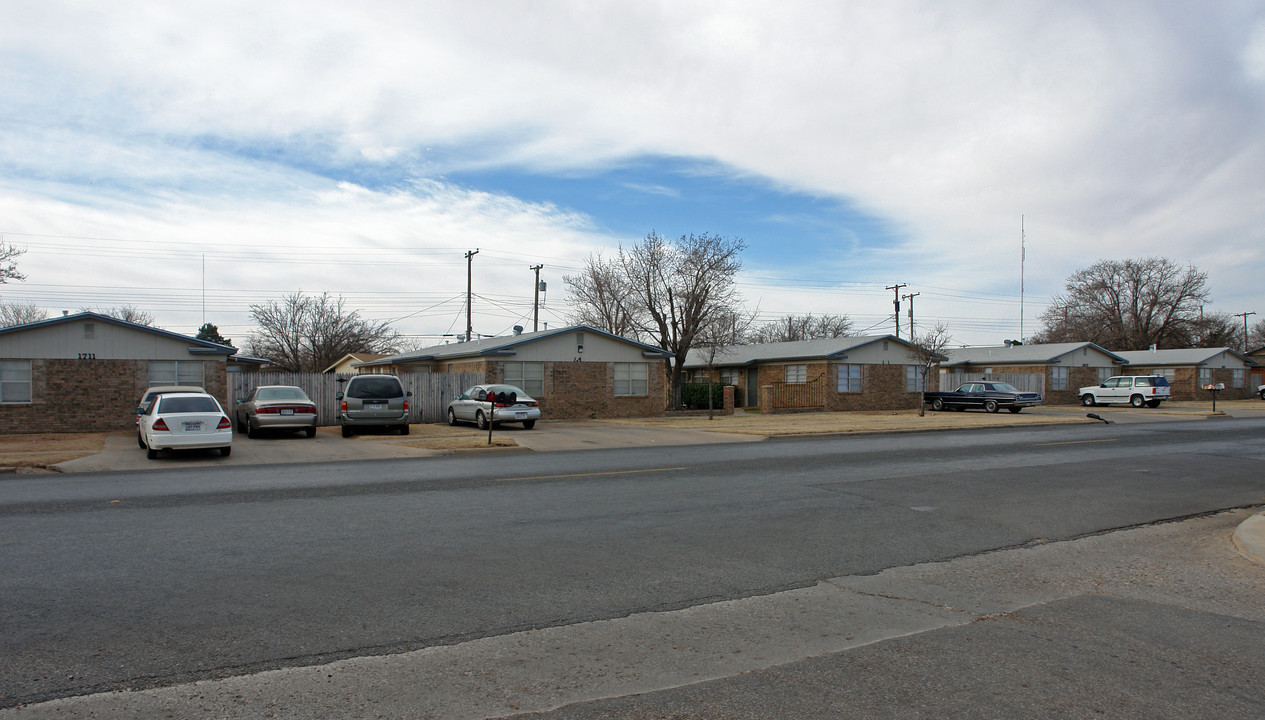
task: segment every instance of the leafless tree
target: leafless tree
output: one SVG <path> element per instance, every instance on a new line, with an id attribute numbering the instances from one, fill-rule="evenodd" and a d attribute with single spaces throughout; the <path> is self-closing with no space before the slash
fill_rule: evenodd
<path id="1" fill-rule="evenodd" d="M 25 279 L 25 275 L 17 271 L 17 266 L 15 262 L 16 257 L 26 252 L 25 249 L 20 249 L 5 240 L 0 239 L 0 284 L 6 283 L 10 280 L 15 280 L 20 281 Z"/>
<path id="2" fill-rule="evenodd" d="M 726 312 L 717 313 L 700 331 L 696 345 L 704 360 L 708 381 L 708 420 L 714 419 L 713 394 L 713 376 L 717 360 L 728 348 L 742 343 L 750 333 L 750 328 L 754 320 L 755 312 L 743 313 L 734 310 Z"/>
<path id="3" fill-rule="evenodd" d="M 1249 351 L 1265 347 L 1265 318 L 1252 325 L 1249 334 L 1249 338 L 1248 347 Z"/>
<path id="4" fill-rule="evenodd" d="M 348 310 L 342 297 L 333 298 L 327 292 L 317 296 L 306 296 L 301 291 L 285 295 L 280 302 L 275 301 L 251 306 L 251 313 L 258 329 L 248 337 L 248 354 L 268 359 L 277 370 L 292 372 L 320 372 L 347 353 L 358 352 L 391 354 L 395 352 L 400 336 L 387 322 L 372 322 L 361 318 L 358 311 Z"/>
<path id="5" fill-rule="evenodd" d="M 1218 347 L 1227 347 L 1240 348 L 1243 344 L 1243 328 L 1236 318 L 1229 313 L 1219 312 L 1214 312 L 1206 314 L 1190 323 L 1190 336 L 1187 344 L 1191 347 L 1207 348 Z"/>
<path id="6" fill-rule="evenodd" d="M 592 254 L 586 259 L 584 269 L 578 274 L 564 276 L 563 281 L 569 288 L 573 306 L 570 321 L 575 324 L 585 324 L 624 337 L 635 337 L 636 329 L 632 312 L 627 304 L 628 296 L 627 279 L 619 262 L 605 260 L 598 254 Z"/>
<path id="7" fill-rule="evenodd" d="M 12 303 L 0 302 L 0 327 L 7 327 L 35 322 L 46 319 L 48 314 L 46 310 L 32 303 L 18 302 Z"/>
<path id="8" fill-rule="evenodd" d="M 775 320 L 759 325 L 749 334 L 747 341 L 752 344 L 808 340 L 818 338 L 834 338 L 847 337 L 853 335 L 853 321 L 846 315 L 825 314 L 821 315 L 806 314 L 802 315 L 788 314 Z"/>
<path id="9" fill-rule="evenodd" d="M 104 309 L 98 308 L 81 308 L 81 310 L 94 312 L 112 317 L 127 322 L 153 327 L 156 320 L 153 314 L 129 304 Z"/>
<path id="10" fill-rule="evenodd" d="M 1184 347 L 1192 343 L 1202 307 L 1211 301 L 1211 294 L 1207 287 L 1207 274 L 1191 266 L 1183 267 L 1165 258 L 1148 258 L 1137 260 L 1103 260 L 1070 276 L 1066 282 L 1065 293 L 1057 296 L 1041 317 L 1042 329 L 1032 342 L 1092 342 L 1113 350 L 1140 350 L 1154 344 L 1163 347 Z"/>
<path id="11" fill-rule="evenodd" d="M 925 416 L 925 394 L 928 390 L 931 371 L 945 356 L 944 352 L 952 341 L 947 328 L 943 323 L 938 322 L 932 329 L 915 337 L 914 344 L 914 355 L 919 363 L 919 370 L 921 378 L 922 392 L 919 397 L 919 416 Z"/>
<path id="12" fill-rule="evenodd" d="M 674 355 L 665 363 L 670 385 L 669 407 L 678 407 L 685 362 L 707 324 L 736 310 L 742 300 L 734 285 L 734 277 L 741 268 L 740 252 L 746 248 L 743 240 L 708 234 L 682 236 L 675 241 L 667 239 L 652 231 L 638 244 L 619 252 L 619 264 L 627 281 L 628 301 L 637 331 Z"/>

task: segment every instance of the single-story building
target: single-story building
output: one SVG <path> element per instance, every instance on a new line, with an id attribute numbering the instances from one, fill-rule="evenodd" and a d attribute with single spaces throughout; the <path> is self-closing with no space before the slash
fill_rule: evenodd
<path id="1" fill-rule="evenodd" d="M 1254 389 L 1259 387 L 1265 384 L 1265 346 L 1261 346 L 1246 353 L 1248 359 L 1254 363 L 1254 367 L 1250 369 L 1250 375 L 1249 386 Z"/>
<path id="2" fill-rule="evenodd" d="M 1201 386 L 1221 383 L 1226 387 L 1217 397 L 1224 399 L 1244 399 L 1253 396 L 1256 387 L 1248 385 L 1248 370 L 1256 364 L 1245 355 L 1229 347 L 1198 349 L 1157 349 L 1138 351 L 1124 351 L 1115 353 L 1126 359 L 1128 366 L 1119 374 L 1140 375 L 1154 374 L 1166 377 L 1171 384 L 1172 399 L 1210 399 L 1210 394 Z"/>
<path id="3" fill-rule="evenodd" d="M 331 374 L 354 374 L 359 371 L 353 365 L 368 362 L 385 358 L 390 356 L 386 354 L 366 353 L 347 353 L 338 360 L 322 371 L 322 373 Z"/>
<path id="4" fill-rule="evenodd" d="M 540 403 L 544 417 L 551 419 L 641 417 L 661 415 L 667 404 L 668 384 L 663 362 L 672 356 L 668 351 L 583 325 L 440 345 L 375 360 L 351 363 L 354 372 L 413 373 L 476 373 L 487 383 L 504 383 L 518 386 Z"/>
<path id="5" fill-rule="evenodd" d="M 92 312 L 82 312 L 0 329 L 0 432 L 11 433 L 106 431 L 134 428 L 136 403 L 149 386 L 182 384 L 202 386 L 227 407 L 226 360 L 236 352 L 235 348 Z"/>
<path id="6" fill-rule="evenodd" d="M 1080 387 L 1099 384 L 1109 376 L 1127 374 L 1121 367 L 1127 362 L 1121 354 L 1111 352 L 1090 342 L 1023 345 L 1019 344 L 947 349 L 944 353 L 949 359 L 941 364 L 941 385 L 950 390 L 965 380 L 989 379 L 1008 382 L 1024 391 L 1042 392 L 1046 404 L 1073 404 L 1078 402 L 1077 392 Z"/>
<path id="7" fill-rule="evenodd" d="M 736 387 L 735 402 L 738 407 L 758 407 L 764 412 L 803 410 L 831 411 L 901 409 L 916 406 L 923 390 L 922 365 L 912 344 L 891 335 L 880 335 L 730 346 L 721 349 L 709 364 L 706 351 L 692 351 L 684 364 L 691 382 L 706 382 L 710 364 L 713 381 Z M 928 390 L 936 390 L 935 377 L 930 376 Z"/>

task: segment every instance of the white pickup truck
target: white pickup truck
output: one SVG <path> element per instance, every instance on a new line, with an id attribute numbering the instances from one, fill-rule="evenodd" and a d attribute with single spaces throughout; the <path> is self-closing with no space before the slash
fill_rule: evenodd
<path id="1" fill-rule="evenodd" d="M 1258 393 L 1262 400 L 1265 400 L 1265 385 L 1262 385 L 1257 388 Z"/>

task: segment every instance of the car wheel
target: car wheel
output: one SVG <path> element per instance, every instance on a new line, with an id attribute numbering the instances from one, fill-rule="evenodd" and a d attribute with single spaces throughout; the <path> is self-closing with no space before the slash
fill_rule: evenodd
<path id="1" fill-rule="evenodd" d="M 401 435 L 410 435 L 410 425 L 406 423 L 398 427 Z"/>
<path id="2" fill-rule="evenodd" d="M 1159 400 L 1151 400 L 1146 402 L 1147 407 L 1152 408 L 1158 408 L 1162 402 Z"/>
<path id="3" fill-rule="evenodd" d="M 478 411 L 476 415 L 476 426 L 481 430 L 487 430 L 487 419 L 482 411 Z"/>
<path id="4" fill-rule="evenodd" d="M 247 437 L 252 438 L 258 437 L 258 429 L 251 420 L 248 415 L 246 423 L 246 433 Z"/>
<path id="5" fill-rule="evenodd" d="M 230 456 L 232 450 L 231 446 L 220 447 L 220 455 L 224 457 Z"/>
<path id="6" fill-rule="evenodd" d="M 1095 397 L 1091 393 L 1087 393 L 1082 396 L 1081 401 L 1083 406 L 1088 407 L 1092 407 L 1096 405 Z"/>
<path id="7" fill-rule="evenodd" d="M 305 429 L 305 433 L 307 438 L 313 438 L 316 436 L 317 430 L 314 426 Z"/>
<path id="8" fill-rule="evenodd" d="M 346 425 L 341 425 L 341 431 L 342 437 L 347 438 L 352 437 L 352 431 L 350 427 Z"/>
<path id="9" fill-rule="evenodd" d="M 986 412 L 990 413 L 994 413 L 998 412 L 999 408 L 998 403 L 994 400 L 986 400 L 983 404 L 983 408 Z"/>
<path id="10" fill-rule="evenodd" d="M 138 444 L 141 449 L 147 449 L 147 445 L 144 441 L 143 436 L 138 432 L 137 438 Z"/>
<path id="11" fill-rule="evenodd" d="M 1022 408 L 1017 406 L 1013 406 L 1013 407 L 1008 408 L 1009 412 L 1014 413 L 1012 414 L 1017 414 L 1021 412 Z"/>
<path id="12" fill-rule="evenodd" d="M 159 454 L 157 450 L 151 448 L 147 448 L 147 458 L 151 460 L 158 458 Z"/>
<path id="13" fill-rule="evenodd" d="M 536 421 L 534 420 L 527 420 L 523 422 L 523 427 L 528 430 L 533 429 L 535 425 Z"/>
<path id="14" fill-rule="evenodd" d="M 1137 408 L 1142 408 L 1145 404 L 1145 400 L 1143 396 L 1139 395 L 1133 395 L 1130 399 L 1130 403 L 1132 407 Z"/>
<path id="15" fill-rule="evenodd" d="M 934 411 L 943 411 L 944 405 L 942 398 L 934 398 L 931 404 L 931 409 Z"/>
<path id="16" fill-rule="evenodd" d="M 447 414 L 447 421 L 450 426 L 457 426 L 458 422 L 455 415 L 455 411 L 450 408 Z"/>

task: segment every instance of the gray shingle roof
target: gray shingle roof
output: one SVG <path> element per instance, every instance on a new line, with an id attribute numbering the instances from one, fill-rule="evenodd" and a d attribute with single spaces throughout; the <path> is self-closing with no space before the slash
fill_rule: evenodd
<path id="1" fill-rule="evenodd" d="M 571 332 L 589 332 L 640 347 L 643 352 L 670 358 L 671 354 L 659 348 L 626 338 L 586 325 L 576 325 L 567 327 L 493 338 L 482 338 L 470 341 L 438 345 L 402 354 L 390 356 L 367 362 L 353 363 L 353 367 L 370 367 L 415 362 L 451 360 L 460 358 L 511 355 L 511 350 L 516 346 Z"/>
<path id="2" fill-rule="evenodd" d="M 1204 364 L 1224 352 L 1228 352 L 1251 365 L 1252 360 L 1232 348 L 1224 347 L 1218 348 L 1165 349 L 1134 351 L 1124 351 L 1116 353 L 1126 359 L 1130 365 L 1145 366 L 1188 366 Z"/>
<path id="3" fill-rule="evenodd" d="M 949 361 L 943 364 L 947 366 L 970 364 L 1001 363 L 1020 363 L 1043 364 L 1050 363 L 1063 356 L 1086 347 L 1094 348 L 1120 362 L 1125 362 L 1119 353 L 1114 353 L 1089 342 L 1057 343 L 1028 345 L 996 346 L 946 349 L 945 354 L 949 357 Z"/>
<path id="4" fill-rule="evenodd" d="M 725 366 L 746 366 L 761 362 L 826 359 L 837 359 L 846 355 L 848 351 L 882 340 L 891 340 L 912 348 L 909 342 L 890 335 L 815 339 L 811 340 L 731 346 L 723 349 L 718 353 L 713 365 L 718 367 Z M 689 355 L 684 364 L 685 368 L 700 368 L 708 365 L 704 351 L 695 349 Z"/>

